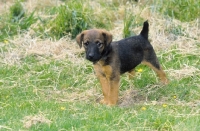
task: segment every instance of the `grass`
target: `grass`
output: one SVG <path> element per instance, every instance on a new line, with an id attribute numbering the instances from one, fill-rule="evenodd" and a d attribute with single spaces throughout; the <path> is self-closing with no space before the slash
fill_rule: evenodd
<path id="1" fill-rule="evenodd" d="M 162 13 L 169 16 L 180 20 L 184 22 L 186 21 L 190 21 L 194 20 L 199 17 L 200 13 L 199 9 L 200 7 L 200 3 L 199 1 L 191 0 L 183 0 L 181 1 L 177 0 L 165 1 L 159 0 L 155 0 L 157 1 L 153 1 L 153 5 L 152 6 L 156 5 L 155 9 L 156 8 Z"/>
<path id="2" fill-rule="evenodd" d="M 34 12 L 30 13 L 31 14 L 26 14 L 22 5 L 19 1 L 16 1 L 10 8 L 9 13 L 6 13 L 1 16 L 0 17 L 0 23 L 1 21 L 0 27 L 1 31 L 0 32 L 0 41 L 4 41 L 5 40 L 13 37 L 13 36 L 28 30 L 31 25 L 37 21 L 37 18 L 34 17 Z"/>
<path id="3" fill-rule="evenodd" d="M 89 28 L 90 24 L 88 23 L 91 23 L 89 17 L 90 19 L 90 14 L 88 13 L 92 11 L 92 10 L 88 8 L 84 8 L 81 1 L 80 2 L 70 1 L 71 2 L 67 2 L 66 5 L 62 5 L 59 7 L 58 8 L 58 14 L 56 18 L 50 23 L 49 27 L 53 27 L 52 28 L 50 31 L 51 34 L 52 32 L 52 36 L 57 36 L 57 38 L 61 38 L 62 37 L 68 33 L 71 33 L 73 39 L 80 31 Z"/>
<path id="4" fill-rule="evenodd" d="M 68 130 L 129 130 L 174 130 L 191 129 L 195 131 L 199 129 L 200 116 L 199 115 L 199 98 L 200 94 L 199 85 L 200 76 L 198 72 L 192 76 L 186 76 L 180 79 L 174 79 L 170 78 L 171 83 L 166 86 L 161 86 L 157 84 L 158 82 L 155 75 L 150 69 L 143 66 L 136 67 L 138 69 L 143 69 L 142 73 L 138 73 L 137 77 L 132 80 L 128 80 L 126 76 L 122 76 L 121 85 L 121 99 L 124 98 L 123 93 L 130 89 L 130 85 L 134 86 L 140 95 L 136 96 L 139 100 L 141 96 L 147 98 L 148 100 L 142 100 L 138 102 L 129 104 L 127 108 L 121 107 L 108 107 L 97 104 L 95 101 L 101 94 L 98 83 L 93 74 L 91 63 L 84 61 L 81 65 L 78 63 L 73 63 L 68 60 L 51 60 L 53 59 L 42 55 L 42 58 L 49 62 L 44 63 L 38 55 L 28 55 L 20 60 L 20 64 L 14 65 L 1 64 L 0 73 L 0 80 L 1 90 L 0 94 L 1 104 L 1 119 L 0 121 L 1 129 L 15 129 L 15 130 L 28 128 L 30 130 L 59 130 L 63 129 Z M 177 51 L 173 51 L 171 52 L 160 52 L 159 55 L 163 55 L 161 60 L 163 65 L 166 65 L 166 68 L 179 69 L 187 62 L 189 66 L 197 66 L 192 63 L 199 57 L 195 55 L 185 56 Z M 174 56 L 174 60 L 165 61 L 170 54 Z"/>
<path id="5" fill-rule="evenodd" d="M 114 107 L 112 108 L 100 105 L 94 102 L 95 96 L 90 97 L 86 95 L 86 102 L 83 97 L 71 96 L 71 101 L 68 95 L 77 94 L 90 90 L 96 80 L 91 83 L 87 83 L 87 78 L 91 77 L 92 71 L 86 67 L 85 69 L 76 64 L 73 64 L 68 61 L 52 61 L 47 64 L 40 64 L 36 56 L 28 56 L 22 60 L 22 65 L 14 66 L 3 66 L 0 71 L 1 85 L 1 91 L 0 95 L 1 103 L 1 118 L 0 123 L 2 129 L 8 127 L 11 129 L 24 129 L 28 125 L 27 122 L 31 123 L 29 130 L 57 130 L 61 129 L 70 130 L 119 130 L 129 130 L 133 129 L 138 130 L 182 130 L 179 128 L 198 130 L 199 128 L 198 123 L 200 122 L 199 115 L 199 105 L 195 105 L 195 101 L 199 101 L 199 94 L 200 90 L 197 87 L 200 77 L 199 75 L 193 76 L 194 78 L 187 77 L 180 80 L 172 80 L 170 85 L 163 87 L 158 86 L 156 87 L 152 87 L 156 82 L 154 74 L 149 69 L 142 66 L 137 68 L 144 68 L 141 78 L 135 78 L 134 82 L 135 88 L 137 88 L 141 94 L 148 98 L 146 105 L 142 100 L 141 104 L 131 105 L 127 108 Z M 31 115 L 40 115 L 35 125 L 32 121 L 24 118 Z M 121 88 L 125 91 L 128 86 L 122 84 Z M 41 122 L 43 117 L 50 121 Z M 126 80 L 125 75 L 122 79 L 122 83 Z M 155 105 L 151 101 L 158 101 Z M 162 105 L 166 103 L 166 107 Z M 146 109 L 142 109 L 143 105 Z M 188 58 L 182 58 L 186 60 Z M 101 93 L 97 91 L 99 95 Z M 83 73 L 83 68 L 85 72 Z"/>
<path id="6" fill-rule="evenodd" d="M 136 76 L 130 80 L 125 73 L 121 78 L 119 106 L 109 107 L 96 103 L 102 96 L 100 85 L 94 74 L 92 63 L 84 59 L 84 51 L 80 49 L 73 38 L 66 36 L 58 40 L 53 40 L 47 35 L 43 38 L 36 35 L 32 35 L 31 29 L 21 31 L 17 34 L 3 38 L 0 44 L 0 130 L 29 130 L 33 131 L 44 130 L 81 130 L 90 130 L 94 131 L 99 130 L 134 130 L 138 131 L 151 130 L 158 130 L 181 131 L 185 130 L 198 131 L 200 128 L 199 124 L 200 122 L 200 84 L 199 37 L 198 39 L 199 30 L 198 23 L 186 23 L 178 22 L 174 19 L 169 21 L 168 18 L 155 16 L 157 15 L 152 13 L 152 18 L 149 19 L 150 25 L 150 31 L 149 36 L 164 70 L 165 70 L 170 81 L 169 85 L 164 85 L 160 84 L 158 79 L 153 71 L 142 64 L 136 68 Z M 105 8 L 113 13 L 113 11 L 125 6 L 129 7 L 124 1 L 124 4 L 116 3 L 116 7 L 106 8 L 110 3 L 106 4 L 100 3 L 96 2 L 100 9 L 100 14 L 105 11 Z M 142 22 L 141 17 L 135 14 L 133 18 L 139 22 L 132 22 L 132 26 L 126 29 L 134 28 L 131 30 L 137 33 L 141 31 Z M 113 37 L 121 35 L 118 39 L 123 38 L 123 28 L 119 32 L 124 23 L 112 26 Z M 145 8 L 137 6 L 133 9 L 139 12 Z M 52 12 L 49 17 L 45 19 L 48 23 L 48 18 L 53 18 L 56 13 Z M 116 20 L 115 15 L 110 21 L 122 21 L 125 19 Z M 34 28 L 40 21 L 31 24 L 31 28 Z M 35 9 L 34 18 L 39 14 Z M 170 22 L 170 26 L 164 25 Z M 46 15 L 49 10 L 43 13 Z M 175 37 L 172 40 L 171 36 Z"/>
<path id="7" fill-rule="evenodd" d="M 78 34 L 83 30 L 84 30 L 96 27 L 97 28 L 103 28 L 108 29 L 112 27 L 111 22 L 114 18 L 112 17 L 113 13 L 108 13 L 104 10 L 100 9 L 97 9 L 100 7 L 93 8 L 89 6 L 85 6 L 84 3 L 88 5 L 91 3 L 87 2 L 82 1 L 84 0 L 79 1 L 69 0 L 71 1 L 66 1 L 65 4 L 61 5 L 57 7 L 51 7 L 51 8 L 48 12 L 54 12 L 55 17 L 47 19 L 44 19 L 40 18 L 42 23 L 41 24 L 43 25 L 39 25 L 39 29 L 40 31 L 36 33 L 43 34 L 44 31 L 46 35 L 45 35 L 41 37 L 45 37 L 45 36 L 54 38 L 59 39 L 63 37 L 64 36 L 69 35 L 72 37 L 70 38 L 75 38 L 77 34 Z M 103 17 L 102 18 L 102 14 L 107 14 L 107 16 Z M 38 28 L 37 28 L 33 30 L 38 30 Z M 98 12 L 98 13 L 95 12 L 99 11 Z"/>
<path id="8" fill-rule="evenodd" d="M 123 21 L 124 25 L 123 26 L 123 38 L 129 37 L 137 34 L 136 33 L 136 32 L 133 31 L 133 29 L 138 27 L 144 24 L 142 23 L 148 19 L 144 18 L 143 18 L 139 15 L 141 15 L 141 12 L 139 13 L 134 14 L 133 11 L 134 13 L 135 8 L 137 8 L 137 4 L 136 6 L 135 2 L 131 2 L 131 4 L 133 4 L 132 6 L 125 9 Z M 143 6 L 142 8 L 144 8 Z"/>
<path id="9" fill-rule="evenodd" d="M 96 27 L 97 28 L 101 28 L 110 29 L 112 26 L 111 22 L 115 20 L 114 11 L 112 13 L 108 13 L 105 9 L 103 10 L 98 7 L 97 8 L 87 7 L 83 4 L 89 4 L 89 2 L 79 1 L 70 0 L 65 2 L 61 5 L 57 6 L 50 6 L 44 7 L 40 9 L 37 8 L 33 11 L 28 13 L 28 11 L 24 9 L 21 2 L 17 1 L 10 7 L 8 12 L 2 14 L 0 21 L 1 22 L 0 26 L 1 32 L 0 41 L 4 41 L 4 40 L 17 34 L 29 30 L 34 30 L 33 36 L 38 36 L 42 38 L 47 38 L 51 37 L 53 39 L 59 39 L 67 35 L 71 35 L 71 38 L 75 38 L 77 34 L 83 30 Z M 42 11 L 45 16 L 51 14 L 47 17 L 42 17 L 41 15 L 37 15 Z M 102 14 L 107 14 L 107 17 L 102 17 Z M 98 12 L 96 12 L 97 10 L 98 8 Z M 114 10 L 116 9 L 111 9 Z"/>

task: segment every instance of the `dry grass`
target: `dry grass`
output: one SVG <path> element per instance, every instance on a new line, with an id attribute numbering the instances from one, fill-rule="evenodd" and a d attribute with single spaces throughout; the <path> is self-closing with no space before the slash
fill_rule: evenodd
<path id="1" fill-rule="evenodd" d="M 8 47 L 8 51 L 3 54 L 2 53 L 3 58 L 3 62 L 9 64 L 14 64 L 18 63 L 20 59 L 25 57 L 28 55 L 33 55 L 46 56 L 46 57 L 50 56 L 54 59 L 59 59 L 61 60 L 66 58 L 66 57 L 71 60 L 77 61 L 76 59 L 78 54 L 80 53 L 80 50 L 78 46 L 75 42 L 76 41 L 72 40 L 68 37 L 63 38 L 57 41 L 54 41 L 50 39 L 45 39 L 45 40 L 35 37 L 36 38 L 32 38 L 30 34 L 27 31 L 27 33 L 20 35 L 19 35 L 15 38 L 13 40 L 9 40 L 9 43 L 14 45 L 15 47 L 16 48 Z"/>
<path id="2" fill-rule="evenodd" d="M 46 1 L 40 0 L 27 0 L 24 2 L 22 2 L 23 6 L 27 12 L 33 12 L 34 10 L 46 8 L 56 6 L 60 6 L 58 5 L 62 4 L 64 3 L 59 0 L 44 0 Z M 2 14 L 8 11 L 10 6 L 12 6 L 15 2 L 15 0 L 1 0 L 0 3 L 0 14 Z"/>
<path id="3" fill-rule="evenodd" d="M 129 11 L 132 11 L 133 16 L 139 16 L 145 20 L 149 20 L 150 25 L 149 40 L 150 38 L 152 44 L 156 50 L 170 49 L 170 48 L 175 46 L 176 45 L 179 47 L 177 48 L 183 51 L 181 52 L 185 52 L 192 53 L 193 51 L 197 52 L 198 48 L 197 49 L 197 44 L 200 40 L 199 22 L 198 20 L 191 22 L 186 22 L 184 23 L 174 19 L 175 20 L 169 19 L 165 19 L 155 12 L 151 12 L 150 7 L 142 8 L 138 6 L 134 6 L 136 7 L 130 7 Z M 114 36 L 114 40 L 119 40 L 123 38 L 122 32 L 123 26 L 123 22 L 119 20 L 120 21 L 115 22 L 115 27 L 114 29 L 110 31 L 113 35 Z M 183 36 L 178 36 L 174 34 L 167 31 L 168 30 L 178 26 L 182 26 L 180 27 L 184 29 L 184 33 Z M 138 34 L 140 33 L 142 27 L 138 27 L 138 28 L 131 29 Z M 124 12 L 125 8 L 126 7 L 122 6 L 119 8 L 119 12 Z M 127 5 L 126 8 L 127 10 Z"/>
<path id="4" fill-rule="evenodd" d="M 43 114 L 38 114 L 40 115 L 29 116 L 25 116 L 23 120 L 22 121 L 23 123 L 25 128 L 30 128 L 30 127 L 39 123 L 44 124 L 49 124 L 50 126 L 51 121 L 46 118 L 45 117 Z"/>
<path id="5" fill-rule="evenodd" d="M 91 88 L 91 89 L 86 90 L 83 92 L 79 90 L 81 89 L 73 89 L 73 92 L 69 92 L 69 88 L 68 90 L 49 90 L 39 89 L 35 89 L 34 92 L 37 96 L 42 97 L 44 97 L 44 99 L 49 100 L 55 100 L 60 103 L 67 102 L 74 102 L 83 101 L 87 103 L 88 102 L 94 101 L 95 103 L 95 99 L 96 97 L 98 101 L 98 98 L 102 97 L 102 95 L 98 93 L 98 92 L 95 88 Z"/>
<path id="6" fill-rule="evenodd" d="M 199 22 L 198 20 L 188 23 L 184 23 L 177 20 L 165 19 L 155 12 L 151 12 L 150 7 L 141 8 L 140 6 L 129 7 L 128 4 L 126 6 L 122 5 L 118 8 L 118 11 L 121 16 L 119 18 L 114 24 L 114 29 L 109 31 L 113 34 L 113 40 L 119 40 L 123 38 L 122 33 L 123 27 L 123 23 L 121 20 L 123 17 L 125 11 L 123 10 L 127 9 L 133 13 L 133 16 L 139 16 L 146 20 L 148 19 L 150 26 L 149 38 L 156 51 L 169 49 L 177 45 L 178 49 L 184 53 L 198 53 L 197 43 L 200 41 L 200 37 Z M 29 54 L 33 53 L 41 55 L 45 54 L 47 55 L 52 54 L 55 58 L 60 57 L 64 57 L 66 52 L 70 52 L 68 55 L 76 54 L 78 50 L 77 46 L 75 46 L 75 41 L 71 40 L 67 37 L 59 40 L 60 41 L 54 41 L 50 39 L 42 40 L 36 37 L 32 37 L 32 30 L 24 34 L 19 36 L 13 40 L 10 40 L 10 42 L 18 46 L 17 48 L 27 49 L 25 54 Z M 42 2 L 39 0 L 33 1 L 35 0 L 29 0 L 23 3 L 29 12 L 33 11 L 34 9 L 42 7 L 55 6 L 62 4 L 63 3 L 58 0 L 55 1 L 49 0 Z M 177 36 L 167 31 L 165 31 L 180 25 L 184 30 L 184 36 Z M 11 5 L 13 1 L 1 2 L 2 2 L 1 6 Z M 139 34 L 142 27 L 131 29 Z M 94 3 L 91 5 L 96 5 L 101 12 L 100 4 L 92 2 Z"/>
<path id="7" fill-rule="evenodd" d="M 6 13 L 9 9 L 9 7 L 13 5 L 14 1 L 15 0 L 1 0 L 0 3 L 0 14 L 2 14 Z"/>
<path id="8" fill-rule="evenodd" d="M 183 79 L 181 78 L 191 77 L 195 75 L 193 74 L 200 75 L 200 70 L 198 68 L 191 66 L 189 66 L 185 65 L 184 67 L 178 70 L 170 69 L 168 71 L 170 76 L 178 80 Z"/>

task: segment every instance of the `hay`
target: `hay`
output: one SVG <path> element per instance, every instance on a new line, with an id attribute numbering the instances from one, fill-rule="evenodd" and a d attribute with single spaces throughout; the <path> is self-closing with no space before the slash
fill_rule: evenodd
<path id="1" fill-rule="evenodd" d="M 50 57 L 54 59 L 61 60 L 67 58 L 70 60 L 75 61 L 79 60 L 77 58 L 81 51 L 80 49 L 74 40 L 72 40 L 68 37 L 63 38 L 57 41 L 55 41 L 51 39 L 42 39 L 35 37 L 34 39 L 28 32 L 25 34 L 21 34 L 16 37 L 16 38 L 9 40 L 9 44 L 10 43 L 16 47 L 12 48 L 14 47 L 9 47 L 7 52 L 3 52 L 0 56 L 3 58 L 2 62 L 10 65 L 18 63 L 19 64 L 21 59 L 29 55 L 35 55 L 47 57 Z M 1 44 L 4 45 L 4 43 Z"/>
<path id="2" fill-rule="evenodd" d="M 183 79 L 181 78 L 191 77 L 195 75 L 193 74 L 200 75 L 200 70 L 192 66 L 185 65 L 185 66 L 178 70 L 170 69 L 168 70 L 169 76 L 170 76 L 178 80 Z"/>
<path id="3" fill-rule="evenodd" d="M 186 22 L 184 23 L 177 20 L 168 19 L 162 18 L 159 14 L 150 11 L 150 7 L 146 6 L 146 8 L 142 8 L 139 6 L 135 6 L 133 7 L 126 3 L 126 8 L 128 8 L 133 14 L 133 16 L 139 16 L 144 19 L 148 19 L 150 26 L 149 38 L 153 46 L 157 52 L 161 50 L 168 50 L 176 45 L 179 50 L 186 55 L 188 53 L 198 55 L 200 54 L 198 50 L 199 50 L 198 45 L 200 42 L 200 37 L 199 22 L 198 20 L 191 22 Z M 11 48 L 2 56 L 4 63 L 14 64 L 15 63 L 27 55 L 33 54 L 40 55 L 52 56 L 52 58 L 56 59 L 73 58 L 76 62 L 77 54 L 83 51 L 79 49 L 74 40 L 72 40 L 67 36 L 57 41 L 50 39 L 41 39 L 37 37 L 32 36 L 34 30 L 29 30 L 23 34 L 19 34 L 18 36 L 8 41 L 16 46 L 16 48 Z M 27 10 L 31 11 L 42 6 L 54 6 L 62 4 L 62 2 L 55 0 L 57 1 L 48 0 L 44 2 L 29 0 L 24 3 L 24 7 L 25 6 Z M 114 23 L 114 28 L 110 31 L 113 35 L 113 41 L 119 40 L 123 38 L 122 34 L 123 26 L 123 22 L 121 18 Z M 183 35 L 178 35 L 178 36 L 170 32 L 167 30 L 180 26 L 183 28 Z M 125 5 L 119 5 L 119 12 L 125 12 Z M 142 28 L 143 27 L 137 27 L 132 30 L 138 34 L 139 34 Z M 12 2 L 12 0 L 1 5 L 2 6 L 6 6 Z M 37 26 L 38 22 L 32 26 Z M 99 6 L 97 2 L 95 6 Z M 124 13 L 119 14 L 122 15 L 124 15 Z M 47 15 L 43 17 L 48 17 Z"/>
<path id="4" fill-rule="evenodd" d="M 50 125 L 51 121 L 43 116 L 42 114 L 38 114 L 40 115 L 35 115 L 25 116 L 23 120 L 22 119 L 23 125 L 25 128 L 29 128 L 34 125 L 41 123 L 42 124 L 46 124 Z"/>

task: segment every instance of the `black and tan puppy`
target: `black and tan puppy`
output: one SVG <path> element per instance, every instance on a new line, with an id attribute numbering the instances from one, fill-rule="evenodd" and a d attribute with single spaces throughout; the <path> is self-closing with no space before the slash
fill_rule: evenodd
<path id="1" fill-rule="evenodd" d="M 77 35 L 76 40 L 80 47 L 84 46 L 86 53 L 86 57 L 89 61 L 93 62 L 96 75 L 99 79 L 101 84 L 104 97 L 100 102 L 107 105 L 115 105 L 118 100 L 119 85 L 120 79 L 120 74 L 127 72 L 134 76 L 134 68 L 141 63 L 145 64 L 154 70 L 163 83 L 168 83 L 166 76 L 160 65 L 152 46 L 148 40 L 149 25 L 147 20 L 143 25 L 143 28 L 141 32 L 138 36 L 134 36 L 120 40 L 121 41 L 112 42 L 112 35 L 105 30 L 97 29 L 86 30 L 81 33 Z"/>

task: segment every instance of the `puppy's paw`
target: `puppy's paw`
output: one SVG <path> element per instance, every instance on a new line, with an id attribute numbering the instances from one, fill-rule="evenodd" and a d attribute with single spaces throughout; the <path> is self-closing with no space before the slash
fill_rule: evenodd
<path id="1" fill-rule="evenodd" d="M 102 104 L 109 106 L 115 106 L 117 102 L 113 101 L 108 101 L 104 99 L 103 99 L 99 102 Z"/>
<path id="2" fill-rule="evenodd" d="M 109 102 L 104 99 L 103 99 L 99 101 L 101 102 L 99 103 L 107 105 L 108 103 Z"/>
<path id="3" fill-rule="evenodd" d="M 164 85 L 168 85 L 169 83 L 169 81 L 166 77 L 165 79 L 161 79 L 161 81 Z"/>

